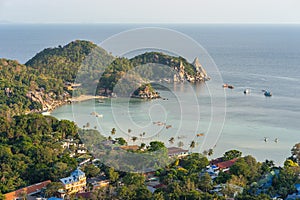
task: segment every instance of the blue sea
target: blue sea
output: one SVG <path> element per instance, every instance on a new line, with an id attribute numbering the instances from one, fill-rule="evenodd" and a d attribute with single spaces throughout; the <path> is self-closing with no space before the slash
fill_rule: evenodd
<path id="1" fill-rule="evenodd" d="M 260 161 L 270 159 L 281 165 L 290 154 L 290 150 L 295 143 L 300 142 L 300 99 L 300 25 L 199 25 L 195 24 L 185 25 L 181 24 L 163 25 L 126 24 L 62 25 L 15 25 L 1 24 L 0 29 L 0 57 L 17 60 L 23 63 L 45 48 L 64 45 L 76 39 L 89 40 L 99 45 L 108 38 L 121 32 L 137 28 L 152 27 L 166 28 L 182 33 L 202 46 L 211 57 L 218 69 L 223 82 L 232 84 L 236 87 L 232 90 L 222 88 L 221 81 L 214 85 L 213 79 L 205 84 L 193 85 L 189 84 L 167 85 L 172 91 L 160 90 L 161 95 L 169 100 L 138 101 L 119 98 L 106 100 L 102 103 L 89 101 L 61 107 L 52 112 L 52 115 L 61 119 L 67 119 L 74 120 L 80 126 L 90 123 L 92 127 L 97 126 L 101 133 L 108 136 L 111 129 L 117 127 L 117 136 L 128 137 L 127 130 L 132 129 L 132 134 L 140 139 L 134 143 L 150 141 L 154 138 L 162 140 L 169 146 L 176 146 L 177 142 L 182 140 L 187 148 L 192 140 L 196 141 L 197 147 L 191 150 L 201 152 L 209 147 L 214 149 L 213 157 L 221 156 L 226 150 L 235 149 L 242 151 L 244 155 L 252 154 Z M 152 124 L 157 121 L 162 121 L 173 126 L 168 129 Z M 268 98 L 263 95 L 262 89 L 272 90 L 273 96 Z M 103 118 L 96 118 L 89 114 L 94 111 L 103 114 Z M 251 91 L 250 95 L 244 95 L 243 90 L 250 87 Z M 175 143 L 171 144 L 167 141 L 171 137 L 175 137 Z M 203 133 L 204 136 L 196 137 L 197 133 Z M 143 136 L 139 135 L 143 132 L 147 133 Z M 184 43 L 177 45 L 183 47 Z M 267 142 L 263 141 L 266 136 Z M 181 41 L 170 41 L 175 43 Z M 192 58 L 188 58 L 191 63 Z M 274 142 L 277 137 L 278 142 Z"/>

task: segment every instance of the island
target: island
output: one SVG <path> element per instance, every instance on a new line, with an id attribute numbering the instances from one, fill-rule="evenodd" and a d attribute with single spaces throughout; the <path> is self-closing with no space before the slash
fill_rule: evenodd
<path id="1" fill-rule="evenodd" d="M 153 86 L 152 82 L 203 82 L 210 79 L 205 70 L 201 65 L 197 57 L 193 63 L 189 63 L 185 58 L 172 56 L 157 52 L 147 52 L 132 58 L 116 57 L 106 51 L 102 48 L 93 43 L 88 41 L 76 40 L 64 46 L 60 46 L 53 48 L 47 48 L 37 54 L 24 64 L 20 64 L 17 60 L 0 59 L 0 86 L 1 90 L 0 95 L 0 115 L 10 117 L 24 113 L 40 112 L 50 112 L 60 106 L 65 104 L 89 99 L 121 96 L 145 99 L 153 99 L 160 98 L 160 96 Z"/>

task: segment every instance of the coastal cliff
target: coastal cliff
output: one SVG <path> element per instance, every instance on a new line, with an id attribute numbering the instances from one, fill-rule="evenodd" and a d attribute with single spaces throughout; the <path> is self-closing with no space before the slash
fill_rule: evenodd
<path id="1" fill-rule="evenodd" d="M 200 63 L 198 58 L 196 57 L 193 63 L 192 64 L 196 73 L 192 74 L 189 73 L 185 70 L 185 66 L 182 61 L 181 61 L 179 66 L 175 66 L 174 69 L 175 69 L 177 73 L 174 74 L 173 82 L 184 82 L 185 80 L 189 82 L 203 82 L 209 80 L 210 78 Z"/>
<path id="2" fill-rule="evenodd" d="M 67 103 L 69 103 L 71 102 L 70 97 L 71 99 L 71 95 L 67 92 L 63 92 L 63 94 L 58 96 L 53 92 L 45 93 L 43 89 L 37 89 L 39 90 L 29 91 L 25 96 L 33 102 L 35 102 L 41 105 L 42 107 L 43 108 L 29 111 L 30 112 L 50 112 L 59 107 Z"/>

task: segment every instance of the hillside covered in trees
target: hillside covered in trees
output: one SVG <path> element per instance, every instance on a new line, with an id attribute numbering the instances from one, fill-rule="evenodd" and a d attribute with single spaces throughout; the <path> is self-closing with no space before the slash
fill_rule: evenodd
<path id="1" fill-rule="evenodd" d="M 64 103 L 73 96 L 77 96 L 82 94 L 93 95 L 111 95 L 113 92 L 120 96 L 130 95 L 134 93 L 135 97 L 148 98 L 155 98 L 159 97 L 150 84 L 144 87 L 151 80 L 160 80 L 164 79 L 181 81 L 185 80 L 193 82 L 198 81 L 205 81 L 207 74 L 203 72 L 183 58 L 171 56 L 162 53 L 150 52 L 142 54 L 130 59 L 126 58 L 115 57 L 108 53 L 103 49 L 92 42 L 76 40 L 62 47 L 50 48 L 45 49 L 37 54 L 23 65 L 16 61 L 4 59 L 0 59 L 0 116 L 12 117 L 20 114 L 52 109 Z M 71 85 L 75 83 L 81 86 L 75 90 L 69 89 L 66 84 Z M 141 91 L 141 86 L 148 91 Z"/>
<path id="2" fill-rule="evenodd" d="M 6 193 L 28 185 L 47 180 L 56 180 L 60 177 L 63 177 L 76 168 L 78 164 L 76 159 L 69 156 L 69 152 L 63 150 L 61 141 L 71 137 L 75 139 L 78 138 L 77 127 L 74 123 L 66 120 L 58 120 L 53 117 L 47 116 L 43 116 L 39 114 L 31 114 L 27 115 L 16 116 L 9 120 L 0 116 L 0 193 Z"/>
<path id="3" fill-rule="evenodd" d="M 63 85 L 63 81 L 59 79 L 46 76 L 40 73 L 34 69 L 30 67 L 23 65 L 16 61 L 4 59 L 0 59 L 0 116 L 10 117 L 28 112 L 31 110 L 34 111 L 42 110 L 42 104 L 37 101 L 32 101 L 32 97 L 28 95 L 30 91 L 38 92 L 42 92 L 51 96 L 56 99 L 63 98 L 64 94 Z"/>

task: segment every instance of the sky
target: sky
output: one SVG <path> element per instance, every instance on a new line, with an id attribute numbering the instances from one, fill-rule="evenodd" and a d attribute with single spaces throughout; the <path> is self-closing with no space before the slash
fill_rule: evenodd
<path id="1" fill-rule="evenodd" d="M 293 23 L 300 24 L 300 0 L 0 0 L 0 23 Z"/>

